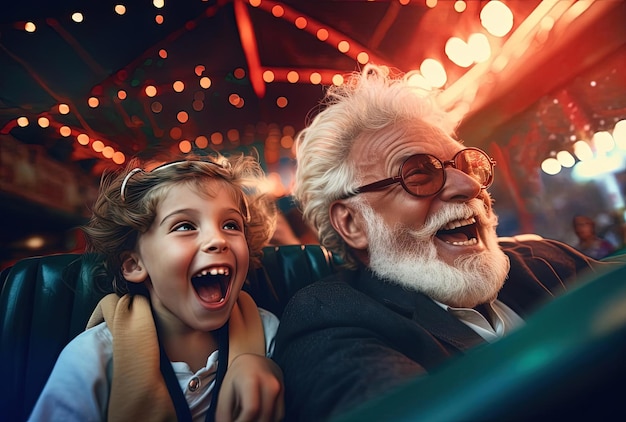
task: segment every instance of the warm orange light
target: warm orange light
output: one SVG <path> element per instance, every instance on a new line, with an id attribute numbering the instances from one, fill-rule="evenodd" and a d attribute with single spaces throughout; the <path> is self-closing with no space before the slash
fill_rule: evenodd
<path id="1" fill-rule="evenodd" d="M 512 29 L 513 23 L 513 14 L 509 8 L 502 2 L 498 0 L 492 0 L 487 2 L 480 13 L 481 24 L 491 34 L 498 37 L 502 37 L 508 33 Z"/>
<path id="2" fill-rule="evenodd" d="M 289 125 L 285 125 L 282 131 L 283 135 L 289 136 L 293 137 L 295 134 L 295 129 L 293 126 Z"/>
<path id="3" fill-rule="evenodd" d="M 42 236 L 36 235 L 34 235 L 29 237 L 24 241 L 24 245 L 29 249 L 36 250 L 41 248 L 46 244 L 45 240 Z"/>
<path id="4" fill-rule="evenodd" d="M 299 78 L 299 76 L 298 72 L 294 71 L 289 71 L 287 74 L 287 79 L 290 83 L 294 83 L 298 82 Z"/>
<path id="5" fill-rule="evenodd" d="M 157 89 L 156 87 L 152 85 L 147 85 L 144 90 L 145 94 L 149 97 L 153 97 L 157 95 Z"/>
<path id="6" fill-rule="evenodd" d="M 194 111 L 202 111 L 204 108 L 204 102 L 201 100 L 194 100 L 192 103 L 192 107 Z"/>
<path id="7" fill-rule="evenodd" d="M 94 140 L 94 141 L 91 146 L 94 151 L 97 152 L 102 152 L 105 147 L 104 143 L 102 141 L 98 140 Z"/>
<path id="8" fill-rule="evenodd" d="M 167 50 L 163 49 L 160 49 L 158 53 L 159 57 L 163 59 L 166 59 L 168 57 L 168 53 Z"/>
<path id="9" fill-rule="evenodd" d="M 279 5 L 275 5 L 272 9 L 271 11 L 272 15 L 278 18 L 283 16 L 284 14 L 284 9 L 283 7 Z"/>
<path id="10" fill-rule="evenodd" d="M 50 122 L 48 118 L 42 116 L 38 118 L 38 123 L 40 127 L 45 128 L 49 127 L 50 123 Z"/>
<path id="11" fill-rule="evenodd" d="M 293 145 L 294 140 L 293 139 L 291 136 L 283 136 L 280 141 L 281 147 L 285 148 L 286 149 L 290 149 Z"/>
<path id="12" fill-rule="evenodd" d="M 127 94 L 126 91 L 122 90 L 119 90 L 117 94 L 118 98 L 121 100 L 125 100 L 127 98 Z"/>
<path id="13" fill-rule="evenodd" d="M 283 96 L 277 98 L 276 103 L 279 108 L 283 108 L 287 106 L 288 102 L 287 98 Z"/>
<path id="14" fill-rule="evenodd" d="M 329 35 L 329 31 L 323 28 L 320 28 L 317 32 L 316 34 L 317 38 L 321 41 L 325 41 L 328 39 Z"/>
<path id="15" fill-rule="evenodd" d="M 473 58 L 467 43 L 461 39 L 457 37 L 450 37 L 446 43 L 444 50 L 449 59 L 456 64 L 461 67 L 469 67 L 473 62 Z"/>
<path id="16" fill-rule="evenodd" d="M 369 62 L 369 57 L 368 53 L 363 51 L 363 52 L 358 53 L 357 57 L 357 61 L 361 64 L 365 64 Z"/>
<path id="17" fill-rule="evenodd" d="M 332 78 L 332 83 L 337 86 L 339 86 L 343 84 L 344 83 L 344 79 L 342 75 L 338 74 L 335 74 Z"/>
<path id="18" fill-rule="evenodd" d="M 125 161 L 125 156 L 122 152 L 116 151 L 118 152 L 115 152 L 112 158 L 112 161 L 117 164 L 120 165 L 124 163 Z"/>
<path id="19" fill-rule="evenodd" d="M 59 113 L 65 115 L 69 113 L 70 111 L 69 105 L 61 103 L 58 106 Z"/>
<path id="20" fill-rule="evenodd" d="M 83 133 L 82 133 L 77 136 L 77 142 L 80 144 L 85 146 L 89 144 L 90 139 L 88 135 Z"/>
<path id="21" fill-rule="evenodd" d="M 233 73 L 235 77 L 235 78 L 240 79 L 244 78 L 246 73 L 245 74 L 245 70 L 242 68 L 236 68 Z"/>
<path id="22" fill-rule="evenodd" d="M 295 26 L 299 29 L 305 29 L 308 24 L 307 19 L 303 17 L 299 17 L 295 19 Z"/>
<path id="23" fill-rule="evenodd" d="M 182 129 L 178 127 L 173 127 L 172 129 L 171 127 L 169 134 L 172 139 L 177 140 L 181 138 L 182 134 Z"/>
<path id="24" fill-rule="evenodd" d="M 88 104 L 91 108 L 95 108 L 99 106 L 99 99 L 95 97 L 90 97 L 88 100 Z"/>
<path id="25" fill-rule="evenodd" d="M 198 148 L 203 149 L 207 147 L 209 142 L 207 137 L 202 135 L 200 136 L 199 136 L 195 139 L 195 143 Z"/>
<path id="26" fill-rule="evenodd" d="M 207 89 L 211 86 L 212 82 L 210 78 L 205 76 L 200 79 L 200 86 L 205 89 Z"/>
<path id="27" fill-rule="evenodd" d="M 223 140 L 223 135 L 219 132 L 215 132 L 211 135 L 210 139 L 212 144 L 217 145 L 218 145 L 222 144 Z"/>
<path id="28" fill-rule="evenodd" d="M 79 12 L 76 12 L 71 15 L 71 18 L 74 22 L 79 23 L 83 22 L 84 18 L 83 14 Z"/>
<path id="29" fill-rule="evenodd" d="M 24 26 L 24 30 L 31 33 L 36 31 L 36 25 L 32 22 L 26 22 Z"/>
<path id="30" fill-rule="evenodd" d="M 159 14 L 155 16 L 155 22 L 160 25 L 161 23 L 162 25 L 164 21 L 164 17 L 161 15 Z"/>
<path id="31" fill-rule="evenodd" d="M 177 113 L 177 120 L 181 123 L 185 123 L 188 121 L 189 117 L 188 113 L 185 111 L 181 111 Z"/>
<path id="32" fill-rule="evenodd" d="M 430 84 L 432 86 L 438 88 L 443 87 L 447 81 L 447 75 L 443 66 L 440 62 L 434 59 L 429 58 L 424 60 L 420 66 L 420 71 L 422 74 Z"/>
<path id="33" fill-rule="evenodd" d="M 240 96 L 237 94 L 234 93 L 229 95 L 229 101 L 231 105 L 236 105 L 240 100 Z"/>
<path id="34" fill-rule="evenodd" d="M 263 79 L 266 83 L 270 83 L 274 81 L 275 77 L 275 75 L 273 71 L 267 70 L 263 72 Z"/>
<path id="35" fill-rule="evenodd" d="M 340 52 L 345 54 L 346 53 L 350 50 L 350 44 L 346 41 L 344 40 L 339 42 L 337 48 Z"/>
<path id="36" fill-rule="evenodd" d="M 102 151 L 102 155 L 106 158 L 111 159 L 113 156 L 115 151 L 114 150 L 111 146 L 106 146 Z"/>
<path id="37" fill-rule="evenodd" d="M 114 10 L 117 14 L 122 15 L 124 15 L 126 12 L 126 8 L 125 6 L 121 4 L 117 4 L 116 6 L 115 4 Z"/>
<path id="38" fill-rule="evenodd" d="M 472 57 L 474 62 L 479 63 L 487 61 L 491 55 L 491 49 L 488 38 L 485 34 L 481 33 L 474 33 L 469 36 L 467 45 Z"/>
<path id="39" fill-rule="evenodd" d="M 29 122 L 28 118 L 23 116 L 17 119 L 17 122 L 18 126 L 23 127 L 24 127 L 28 126 Z"/>
<path id="40" fill-rule="evenodd" d="M 310 82 L 315 85 L 319 84 L 320 83 L 322 79 L 321 75 L 317 72 L 313 72 L 310 76 Z"/>
<path id="41" fill-rule="evenodd" d="M 59 132 L 63 137 L 67 137 L 71 135 L 71 129 L 67 126 L 62 126 L 59 128 Z"/>
<path id="42" fill-rule="evenodd" d="M 466 2 L 462 0 L 456 0 L 454 4 L 454 8 L 456 12 L 460 13 L 466 10 L 467 6 Z"/>
<path id="43" fill-rule="evenodd" d="M 204 65 L 196 65 L 194 69 L 194 73 L 198 76 L 202 76 L 202 75 L 204 72 L 206 70 Z"/>
<path id="44" fill-rule="evenodd" d="M 238 140 L 240 136 L 239 135 L 239 131 L 236 129 L 231 129 L 227 131 L 227 137 L 229 141 L 233 142 Z"/>
<path id="45" fill-rule="evenodd" d="M 183 153 L 189 153 L 192 149 L 192 145 L 190 141 L 186 140 L 181 140 L 183 141 L 179 142 L 179 150 Z"/>
<path id="46" fill-rule="evenodd" d="M 173 86 L 174 91 L 179 93 L 184 91 L 185 87 L 184 83 L 181 81 L 175 81 L 172 86 Z"/>

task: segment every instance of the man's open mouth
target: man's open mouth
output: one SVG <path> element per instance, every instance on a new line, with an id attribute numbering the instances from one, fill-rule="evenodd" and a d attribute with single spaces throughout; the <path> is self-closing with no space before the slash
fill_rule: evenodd
<path id="1" fill-rule="evenodd" d="M 230 275 L 230 268 L 222 266 L 205 269 L 196 275 L 192 277 L 192 284 L 198 295 L 203 301 L 211 303 L 217 303 L 221 302 L 225 299 L 231 278 Z"/>
<path id="2" fill-rule="evenodd" d="M 469 218 L 460 220 L 456 220 L 449 222 L 436 232 L 436 237 L 443 241 L 443 242 L 457 246 L 468 246 L 478 244 L 478 231 L 475 217 L 471 217 Z"/>

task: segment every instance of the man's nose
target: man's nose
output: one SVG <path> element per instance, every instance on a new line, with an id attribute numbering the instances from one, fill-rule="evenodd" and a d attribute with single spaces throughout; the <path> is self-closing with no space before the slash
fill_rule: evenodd
<path id="1" fill-rule="evenodd" d="M 465 202 L 479 196 L 482 190 L 481 184 L 475 179 L 462 171 L 450 166 L 445 168 L 446 174 L 446 180 L 443 188 L 439 195 L 440 199 L 451 202 Z"/>

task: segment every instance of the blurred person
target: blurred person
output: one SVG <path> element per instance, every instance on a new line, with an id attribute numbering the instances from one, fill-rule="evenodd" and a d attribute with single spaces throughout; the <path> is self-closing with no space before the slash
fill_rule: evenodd
<path id="1" fill-rule="evenodd" d="M 276 225 L 275 230 L 269 242 L 270 245 L 278 246 L 283 245 L 297 245 L 302 244 L 300 240 L 295 234 L 289 222 L 286 218 L 284 214 L 279 210 L 276 216 Z"/>
<path id="2" fill-rule="evenodd" d="M 578 240 L 578 241 L 574 247 L 586 255 L 595 259 L 602 259 L 612 254 L 615 250 L 615 246 L 607 240 L 597 235 L 596 230 L 596 226 L 594 220 L 588 216 L 584 215 L 578 215 L 573 218 L 573 227 Z"/>
<path id="3" fill-rule="evenodd" d="M 320 244 L 315 233 L 306 223 L 303 219 L 302 213 L 300 209 L 296 207 L 292 207 L 286 214 L 286 218 L 290 225 L 294 233 L 299 240 L 301 244 Z"/>
<path id="4" fill-rule="evenodd" d="M 314 228 L 321 244 L 331 250 L 344 263 L 344 271 L 299 290 L 291 299 L 281 318 L 273 357 L 283 370 L 285 383 L 286 421 L 323 421 L 343 413 L 417 377 L 424 376 L 448 360 L 486 342 L 493 342 L 524 325 L 524 321 L 535 309 L 562 292 L 580 273 L 611 264 L 594 261 L 566 244 L 534 236 L 500 239 L 496 235 L 497 218 L 487 189 L 493 181 L 495 162 L 482 150 L 464 145 L 453 136 L 457 122 L 437 107 L 435 98 L 410 84 L 408 75 L 392 75 L 387 67 L 368 65 L 341 85 L 328 88 L 323 109 L 297 137 L 297 166 L 294 195 L 302 210 L 304 220 Z"/>

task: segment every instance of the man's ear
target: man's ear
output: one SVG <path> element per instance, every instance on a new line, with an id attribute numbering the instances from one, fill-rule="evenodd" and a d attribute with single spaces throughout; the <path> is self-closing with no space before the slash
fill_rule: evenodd
<path id="1" fill-rule="evenodd" d="M 357 212 L 353 207 L 341 200 L 331 203 L 329 213 L 331 223 L 335 229 L 350 247 L 357 250 L 366 250 L 369 244 L 366 231 L 365 231 L 363 218 L 361 213 Z"/>
<path id="2" fill-rule="evenodd" d="M 136 283 L 140 283 L 146 280 L 148 274 L 138 255 L 134 252 L 125 252 L 122 256 L 122 273 L 124 277 L 127 281 Z"/>

